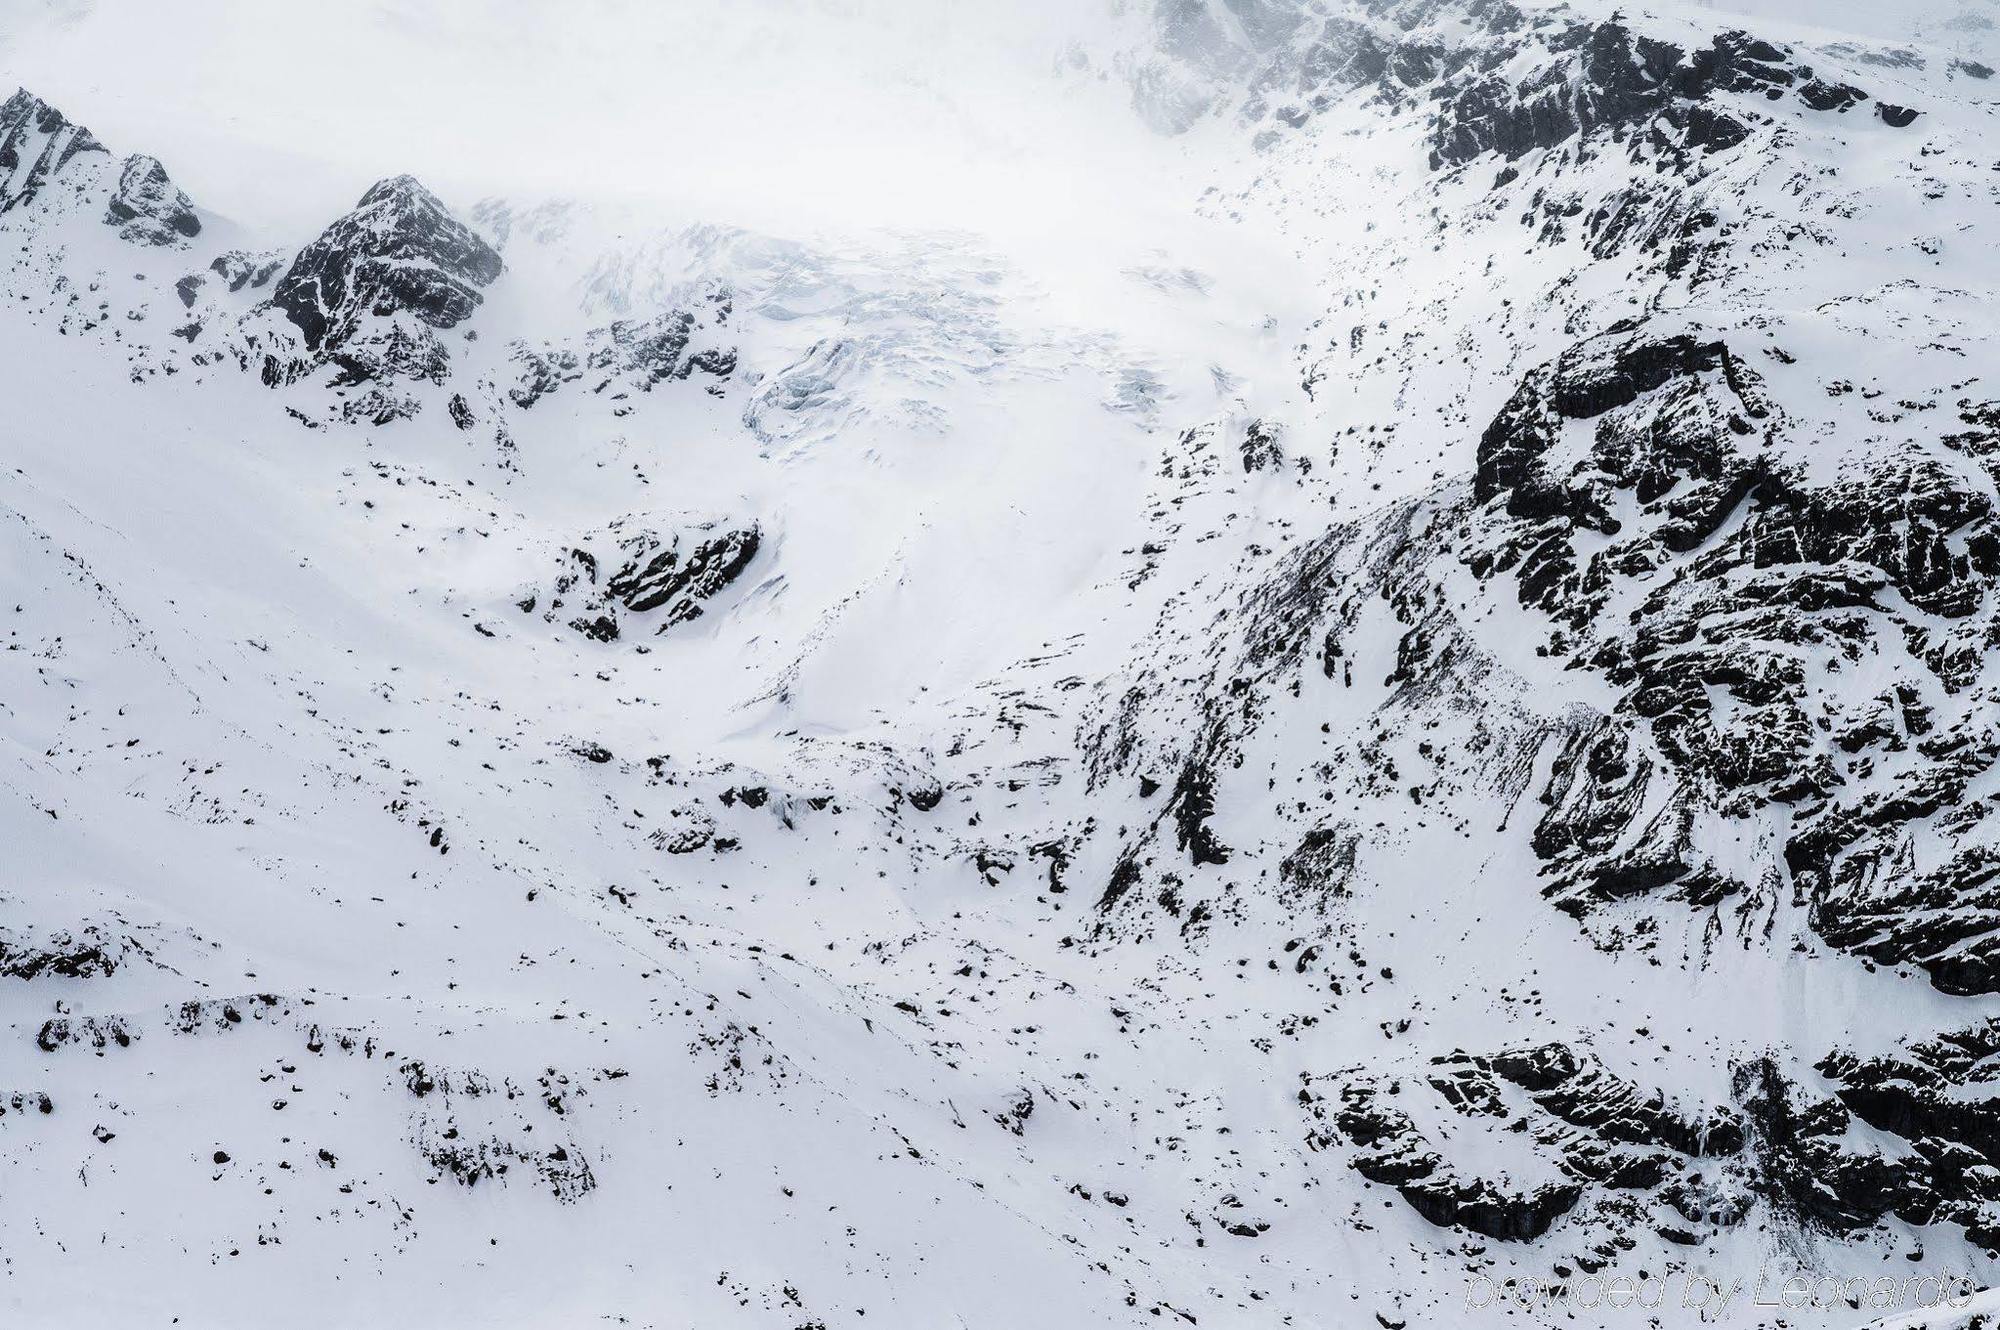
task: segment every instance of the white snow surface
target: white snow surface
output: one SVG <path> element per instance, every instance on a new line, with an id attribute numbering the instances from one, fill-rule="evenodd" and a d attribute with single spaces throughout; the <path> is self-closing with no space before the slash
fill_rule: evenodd
<path id="1" fill-rule="evenodd" d="M 0 1124 L 0 1319 L 26 1326 L 898 1327 L 1679 1325 L 1667 1312 L 1475 1306 L 1469 1280 L 1547 1274 L 1550 1253 L 1435 1227 L 1314 1140 L 1300 1086 L 1344 1067 L 1417 1077 L 1429 1057 L 1564 1040 L 1676 1102 L 1726 1099 L 1733 1061 L 1770 1052 L 1802 1075 L 1831 1046 L 1872 1053 L 2000 1012 L 1820 944 L 1787 898 L 1753 922 L 1635 903 L 1584 926 L 1543 901 L 1522 788 L 1477 775 L 1474 735 L 1610 707 L 1601 679 L 1548 666 L 1534 612 L 1453 564 L 1440 589 L 1495 675 L 1413 719 L 1387 683 L 1406 626 L 1374 607 L 1350 688 L 1305 666 L 1219 786 L 1213 823 L 1236 857 L 1182 874 L 1209 917 L 1098 911 L 1126 835 L 1160 815 L 1128 770 L 1171 782 L 1196 726 L 1245 650 L 1248 596 L 1326 532 L 1399 523 L 1442 541 L 1481 432 L 1526 370 L 1639 309 L 1782 344 L 1798 363 L 1759 365 L 1800 421 L 1828 412 L 1815 469 L 1905 441 L 1844 433 L 1823 383 L 1963 383 L 1995 363 L 1995 92 L 1945 75 L 1950 58 L 1993 58 L 1981 3 L 1619 5 L 1666 35 L 1758 22 L 1926 119 L 1903 135 L 1871 117 L 1787 123 L 1786 156 L 1729 158 L 1744 269 L 1698 298 L 1530 232 L 1485 197 L 1493 169 L 1431 170 L 1418 109 L 1343 102 L 1261 151 L 1222 106 L 1163 136 L 1134 104 L 1151 14 L 1142 4 L 373 2 L 281 17 L 251 0 L 31 0 L 0 15 L 0 93 L 24 85 L 123 153 L 156 154 L 202 210 L 199 237 L 139 248 L 60 196 L 0 216 L 0 941 L 96 936 L 124 959 L 108 976 L 0 978 Z M 380 177 L 416 171 L 505 261 L 409 420 L 343 423 L 327 372 L 271 389 L 232 354 L 269 288 L 175 298 L 173 283 L 235 248 L 291 255 Z M 757 527 L 755 559 L 693 622 L 595 642 L 544 608 L 574 548 L 609 549 L 616 532 Z M 518 412 L 502 406 L 518 345 L 588 347 L 594 329 L 698 304 L 726 290 L 734 374 L 599 391 L 589 372 Z M 1760 1218 L 1692 1250 L 1649 1236 L 1620 1269 L 1951 1269 L 1987 1285 L 1997 1264 L 1956 1227 L 1888 1221 L 1839 1238 Z M 1303 907 L 1275 887 L 1316 767 L 1369 738 L 1403 773 L 1372 798 L 1337 786 L 1364 848 L 1342 901 Z M 1534 1183 L 1545 1157 L 1411 1098 L 1456 1161 Z M 1130 766 L 1105 777 L 1089 738 L 1145 683 Z M 1276 434 L 1284 464 L 1251 472 L 1235 447 L 1252 420 Z M 1908 44 L 1947 54 L 1918 69 L 1838 54 Z M 1565 177 L 1584 192 L 1632 169 L 1607 156 Z M 1859 1326 L 1874 1313 L 1843 1307 L 1783 1322 Z M 1777 1325 L 1746 1298 L 1707 1320 Z M 1623 926 L 1658 933 L 1644 948 L 1597 945 Z M 1335 565 L 1365 590 L 1361 538 Z M 451 395 L 475 399 L 478 427 L 454 428 Z M 82 1035 L 45 1052 L 50 1021 Z"/>

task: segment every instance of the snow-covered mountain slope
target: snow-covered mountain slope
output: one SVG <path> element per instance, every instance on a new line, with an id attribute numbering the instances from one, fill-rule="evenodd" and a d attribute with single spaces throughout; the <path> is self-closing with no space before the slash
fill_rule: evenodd
<path id="1" fill-rule="evenodd" d="M 1161 230 L 1027 246 L 1021 228 L 754 227 L 627 197 L 441 196 L 395 162 L 344 211 L 290 234 L 235 214 L 24 90 L 0 107 L 0 782 L 0 1017 L 13 1050 L 0 1091 L 0 1304 L 24 1324 L 1228 1325 L 1971 1324 L 2000 1257 L 2000 922 L 1995 644 L 2000 545 L 1993 246 L 2000 169 L 1986 5 L 1958 0 L 1902 9 L 1480 0 L 1169 0 L 1083 21 L 1045 77 L 1151 125 L 1189 187 L 1188 217 Z"/>

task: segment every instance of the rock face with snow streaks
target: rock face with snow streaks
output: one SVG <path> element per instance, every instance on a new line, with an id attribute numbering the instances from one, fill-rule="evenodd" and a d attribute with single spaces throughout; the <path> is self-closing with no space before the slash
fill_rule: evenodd
<path id="1" fill-rule="evenodd" d="M 1932 450 L 1882 453 L 1824 477 L 1755 372 L 1722 342 L 1613 331 L 1531 374 L 1482 438 L 1475 495 L 1495 518 L 1470 564 L 1481 576 L 1509 575 L 1521 599 L 1559 623 L 1550 645 L 1622 690 L 1610 728 L 1558 763 L 1538 844 L 1557 867 L 1573 905 L 1669 886 L 1710 898 L 1749 890 L 1700 853 L 1725 821 L 1779 806 L 1790 811 L 1784 860 L 1827 940 L 1889 964 L 1917 962 L 1950 992 L 1991 992 L 1994 914 L 1982 901 L 1989 852 L 1967 789 L 2000 759 L 2000 736 L 1982 704 L 1967 648 L 1993 634 L 2000 540 L 1991 480 L 1952 457 L 1942 421 Z M 1887 653 L 1908 663 L 1888 686 L 1845 687 L 1840 672 Z M 1933 868 L 1912 870 L 1912 838 L 1946 825 L 1957 851 Z"/>
<path id="2" fill-rule="evenodd" d="M 109 152 L 90 131 L 23 88 L 0 104 L 0 212 L 24 207 L 47 194 L 61 199 L 57 206 L 66 208 L 83 199 L 101 200 L 101 221 L 119 231 L 121 238 L 141 245 L 172 246 L 200 234 L 202 222 L 189 198 L 173 183 L 159 160 L 139 153 L 114 166 Z"/>
<path id="3" fill-rule="evenodd" d="M 106 222 L 118 226 L 124 238 L 157 245 L 165 245 L 200 234 L 201 224 L 190 201 L 170 180 L 161 164 L 151 156 L 135 155 L 125 160 L 115 191 L 107 207 Z"/>
<path id="4" fill-rule="evenodd" d="M 438 334 L 468 319 L 483 301 L 482 290 L 501 275 L 500 255 L 456 218 L 416 178 L 405 175 L 381 181 L 364 194 L 355 210 L 335 222 L 298 254 L 271 290 L 270 303 L 298 329 L 306 351 L 319 361 L 335 363 L 354 381 L 405 378 L 441 382 L 449 371 L 449 354 Z"/>
<path id="5" fill-rule="evenodd" d="M 0 104 L 0 209 L 14 209 L 32 201 L 81 154 L 106 154 L 106 150 L 88 130 L 67 120 L 60 112 L 22 88 Z"/>

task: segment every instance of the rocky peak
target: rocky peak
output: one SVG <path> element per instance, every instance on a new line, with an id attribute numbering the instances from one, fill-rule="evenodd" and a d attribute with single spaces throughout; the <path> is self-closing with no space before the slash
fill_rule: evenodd
<path id="1" fill-rule="evenodd" d="M 103 223 L 118 228 L 123 239 L 141 244 L 169 245 L 198 234 L 202 225 L 191 201 L 173 183 L 159 160 L 147 155 L 127 157 L 115 182 L 109 178 L 110 152 L 86 129 L 23 88 L 0 105 L 0 213 L 31 202 L 52 182 L 62 176 L 71 187 L 59 197 L 91 204 L 104 200 Z"/>
<path id="2" fill-rule="evenodd" d="M 118 226 L 126 239 L 152 244 L 170 244 L 179 239 L 198 235 L 202 226 L 187 196 L 173 184 L 160 162 L 151 156 L 136 154 L 126 159 L 106 212 L 105 223 Z"/>
<path id="3" fill-rule="evenodd" d="M 444 383 L 451 373 L 452 357 L 438 333 L 465 321 L 483 302 L 482 289 L 500 276 L 501 257 L 411 175 L 400 175 L 371 186 L 353 210 L 329 226 L 297 256 L 273 288 L 270 306 L 298 331 L 305 355 L 266 353 L 263 376 L 274 387 L 331 364 L 339 369 L 336 386 L 378 385 L 343 405 L 344 416 L 382 422 L 416 414 L 421 400 L 388 386 L 396 381 Z"/>
<path id="4" fill-rule="evenodd" d="M 68 120 L 63 114 L 23 87 L 0 105 L 0 213 L 32 200 L 43 187 L 81 153 L 106 153 L 106 149 L 87 129 Z"/>
<path id="5" fill-rule="evenodd" d="M 274 290 L 273 303 L 302 331 L 308 349 L 324 356 L 351 340 L 364 317 L 409 314 L 431 329 L 451 328 L 469 316 L 482 302 L 480 291 L 498 277 L 503 265 L 497 253 L 465 225 L 413 176 L 402 175 L 381 181 L 365 193 L 354 210 L 332 224 L 299 254 Z"/>

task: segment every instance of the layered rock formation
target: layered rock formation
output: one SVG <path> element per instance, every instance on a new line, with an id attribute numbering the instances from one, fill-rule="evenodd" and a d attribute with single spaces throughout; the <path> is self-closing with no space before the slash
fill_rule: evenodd
<path id="1" fill-rule="evenodd" d="M 384 180 L 365 193 L 353 211 L 335 222 L 296 256 L 271 290 L 270 304 L 298 329 L 311 363 L 333 363 L 349 383 L 409 379 L 442 383 L 450 371 L 451 354 L 438 334 L 465 321 L 483 302 L 482 290 L 501 275 L 500 257 L 413 177 L 406 175 Z"/>

